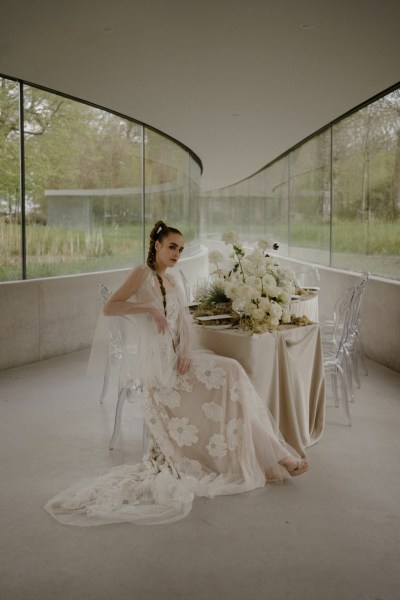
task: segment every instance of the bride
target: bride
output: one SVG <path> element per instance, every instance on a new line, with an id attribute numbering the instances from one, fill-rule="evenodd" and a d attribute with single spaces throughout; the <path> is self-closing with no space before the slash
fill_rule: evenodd
<path id="1" fill-rule="evenodd" d="M 105 316 L 126 315 L 130 320 L 122 373 L 127 382 L 140 380 L 144 418 L 149 434 L 149 451 L 140 464 L 125 464 L 114 468 L 106 474 L 81 483 L 60 493 L 46 504 L 46 510 L 62 523 L 78 525 L 96 525 L 119 522 L 135 522 L 143 524 L 170 523 L 189 514 L 195 496 L 209 496 L 240 493 L 264 486 L 267 481 L 282 481 L 288 477 L 303 474 L 308 468 L 308 463 L 294 457 L 277 430 L 272 418 L 258 395 L 244 370 L 237 361 L 193 347 L 191 322 L 179 287 L 167 270 L 176 265 L 184 248 L 183 236 L 178 230 L 158 221 L 151 232 L 147 264 L 134 269 L 125 282 L 104 305 Z"/>

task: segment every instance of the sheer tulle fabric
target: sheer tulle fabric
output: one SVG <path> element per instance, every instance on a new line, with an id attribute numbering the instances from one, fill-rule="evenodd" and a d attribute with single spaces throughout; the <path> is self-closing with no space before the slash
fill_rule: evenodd
<path id="1" fill-rule="evenodd" d="M 163 335 L 158 334 L 153 319 L 145 314 L 132 317 L 126 323 L 125 339 L 126 343 L 121 373 L 125 382 L 139 379 L 142 385 L 141 404 L 145 421 L 150 434 L 149 454 L 139 464 L 127 464 L 114 468 L 104 475 L 81 483 L 60 493 L 46 504 L 46 510 L 62 523 L 85 526 L 122 522 L 149 524 L 166 524 L 185 517 L 191 510 L 195 496 L 213 496 L 245 492 L 265 485 L 267 480 L 282 481 L 287 477 L 287 472 L 279 463 L 289 452 L 274 423 L 240 364 L 233 360 L 191 346 L 191 325 L 179 287 L 176 283 L 167 295 L 167 316 L 169 331 Z M 130 300 L 139 305 L 156 306 L 162 310 L 162 301 L 155 277 L 147 267 L 143 267 L 143 282 L 139 292 Z M 192 362 L 189 371 L 182 376 L 177 373 L 176 362 L 180 352 L 190 348 Z M 91 358 L 92 365 L 99 361 L 101 343 L 99 334 Z"/>

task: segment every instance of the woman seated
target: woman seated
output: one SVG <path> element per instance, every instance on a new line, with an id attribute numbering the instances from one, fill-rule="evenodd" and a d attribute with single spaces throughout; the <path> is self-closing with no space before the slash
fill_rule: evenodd
<path id="1" fill-rule="evenodd" d="M 149 432 L 149 451 L 141 463 L 116 467 L 107 474 L 65 491 L 48 502 L 45 508 L 62 523 L 92 525 L 115 522 L 136 522 L 144 524 L 167 523 L 184 517 L 191 510 L 193 497 L 240 493 L 264 486 L 267 481 L 282 481 L 288 477 L 302 474 L 309 468 L 306 460 L 298 460 L 282 439 L 268 410 L 263 404 L 242 366 L 236 360 L 191 348 L 191 321 L 179 286 L 167 269 L 176 265 L 184 249 L 184 238 L 178 230 L 158 221 L 151 232 L 147 264 L 134 269 L 125 282 L 112 296 L 103 308 L 106 316 L 126 315 L 134 320 L 135 343 L 130 346 L 138 349 L 136 355 L 126 352 L 122 372 L 126 379 L 141 379 L 144 419 Z"/>

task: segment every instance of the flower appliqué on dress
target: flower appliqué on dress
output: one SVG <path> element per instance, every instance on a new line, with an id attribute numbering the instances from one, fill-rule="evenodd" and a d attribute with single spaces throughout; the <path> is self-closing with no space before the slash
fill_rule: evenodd
<path id="1" fill-rule="evenodd" d="M 175 441 L 179 447 L 186 446 L 190 446 L 194 444 L 199 440 L 197 434 L 199 430 L 195 425 L 189 424 L 189 419 L 186 417 L 178 418 L 180 417 L 175 417 L 170 419 L 168 423 L 168 430 L 170 435 Z"/>
<path id="2" fill-rule="evenodd" d="M 225 381 L 226 377 L 226 371 L 221 367 L 213 366 L 213 361 L 205 359 L 196 361 L 194 367 L 196 377 L 200 381 L 205 385 L 208 390 L 213 389 L 217 389 L 221 387 Z"/>
<path id="3" fill-rule="evenodd" d="M 174 389 L 178 389 L 186 392 L 190 392 L 193 390 L 193 386 L 189 381 L 189 375 L 187 374 L 179 374 L 177 378 L 177 382 Z"/>
<path id="4" fill-rule="evenodd" d="M 239 386 L 238 382 L 234 382 L 230 390 L 230 393 L 231 401 L 236 402 L 240 402 Z"/>
<path id="5" fill-rule="evenodd" d="M 227 438 L 228 446 L 229 450 L 233 451 L 237 449 L 241 445 L 243 436 L 243 422 L 241 418 L 236 418 L 238 419 L 233 419 L 228 422 L 227 427 Z"/>
<path id="6" fill-rule="evenodd" d="M 175 408 L 179 407 L 181 402 L 181 398 L 180 394 L 176 391 L 170 388 L 163 388 L 154 392 L 154 396 L 155 400 L 158 404 L 161 404 L 170 408 Z"/>
<path id="7" fill-rule="evenodd" d="M 215 422 L 217 422 L 221 421 L 223 413 L 222 408 L 221 406 L 216 403 L 212 401 L 212 402 L 205 403 L 202 405 L 202 409 L 206 416 L 211 420 Z"/>
<path id="8" fill-rule="evenodd" d="M 211 456 L 221 458 L 227 455 L 227 445 L 225 441 L 225 437 L 221 434 L 214 434 L 209 440 L 209 442 L 206 447 L 208 451 Z"/>
<path id="9" fill-rule="evenodd" d="M 203 469 L 201 464 L 199 461 L 190 459 L 185 456 L 180 462 L 178 466 L 178 471 L 182 474 L 195 477 L 196 479 L 200 479 L 203 474 Z"/>

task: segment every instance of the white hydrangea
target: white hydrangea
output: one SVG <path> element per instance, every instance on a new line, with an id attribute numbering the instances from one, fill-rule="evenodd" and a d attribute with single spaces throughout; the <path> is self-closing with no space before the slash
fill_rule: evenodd
<path id="1" fill-rule="evenodd" d="M 222 234 L 222 241 L 224 241 L 225 245 L 232 244 L 237 244 L 239 241 L 239 237 L 237 233 L 235 232 L 229 231 L 231 232 L 226 232 Z"/>
<path id="2" fill-rule="evenodd" d="M 258 242 L 257 246 L 260 250 L 264 251 L 268 249 L 272 249 L 274 244 L 274 243 L 270 238 L 266 238 L 264 239 L 260 239 Z"/>
<path id="3" fill-rule="evenodd" d="M 210 263 L 213 264 L 217 265 L 222 262 L 224 258 L 222 253 L 220 251 L 216 250 L 211 250 L 213 251 L 210 251 L 208 256 L 209 260 Z"/>
<path id="4" fill-rule="evenodd" d="M 251 312 L 251 315 L 253 319 L 257 321 L 261 321 L 264 317 L 265 316 L 265 312 L 260 308 L 254 305 L 254 307 Z"/>

